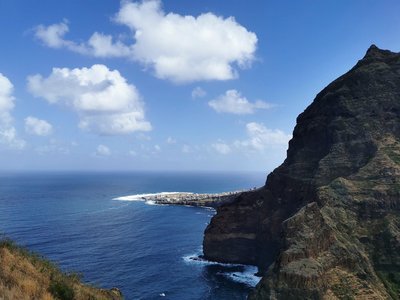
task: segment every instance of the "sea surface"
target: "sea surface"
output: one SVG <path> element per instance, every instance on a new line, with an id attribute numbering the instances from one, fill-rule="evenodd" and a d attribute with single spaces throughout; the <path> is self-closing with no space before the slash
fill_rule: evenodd
<path id="1" fill-rule="evenodd" d="M 58 263 L 63 270 L 82 273 L 86 282 L 106 288 L 119 287 L 127 299 L 243 299 L 260 278 L 253 275 L 256 269 L 250 266 L 226 265 L 196 261 L 190 258 L 200 255 L 204 230 L 214 213 L 212 209 L 178 206 L 151 205 L 140 201 L 117 201 L 118 197 L 145 193 L 178 192 L 213 193 L 246 189 L 262 186 L 265 180 L 266 173 L 181 173 L 159 172 L 123 173 L 31 173 L 18 173 L 0 174 L 0 232 L 29 248 Z"/>

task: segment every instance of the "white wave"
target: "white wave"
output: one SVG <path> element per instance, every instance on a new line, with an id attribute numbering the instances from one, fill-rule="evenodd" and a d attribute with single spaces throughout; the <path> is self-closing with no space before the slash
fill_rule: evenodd
<path id="1" fill-rule="evenodd" d="M 220 272 L 216 274 L 221 275 L 230 280 L 244 284 L 253 287 L 257 285 L 261 278 L 255 275 L 257 272 L 257 267 L 255 266 L 239 264 L 223 263 L 215 262 L 206 260 L 200 257 L 199 258 L 199 253 L 189 255 L 182 257 L 186 264 L 193 264 L 202 266 L 211 265 L 217 265 L 223 267 L 230 268 L 235 267 L 239 267 L 244 271 L 237 271 L 231 272 L 227 270 L 226 272 Z"/>
<path id="2" fill-rule="evenodd" d="M 149 199 L 147 198 L 155 198 L 158 196 L 162 195 L 179 194 L 183 193 L 186 194 L 192 194 L 194 193 L 180 192 L 161 192 L 159 193 L 154 193 L 140 194 L 130 195 L 113 198 L 113 200 L 126 201 L 145 201 Z"/>
<path id="3" fill-rule="evenodd" d="M 198 253 L 194 254 L 188 255 L 187 256 L 183 256 L 183 260 L 187 263 L 189 264 L 208 265 L 217 265 L 225 267 L 237 267 L 246 266 L 244 265 L 238 264 L 224 263 L 216 262 L 207 260 L 200 257 Z"/>
<path id="4" fill-rule="evenodd" d="M 244 266 L 244 270 L 241 272 L 225 272 L 220 274 L 230 279 L 237 282 L 245 284 L 249 286 L 254 287 L 258 284 L 261 279 L 262 278 L 255 275 L 257 271 L 257 267 L 253 266 Z"/>
<path id="5" fill-rule="evenodd" d="M 147 200 L 145 203 L 148 205 L 158 205 L 155 201 L 151 200 Z"/>

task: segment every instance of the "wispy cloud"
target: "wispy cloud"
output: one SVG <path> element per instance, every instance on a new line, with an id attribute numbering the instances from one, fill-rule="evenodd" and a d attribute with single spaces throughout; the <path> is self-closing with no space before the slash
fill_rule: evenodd
<path id="1" fill-rule="evenodd" d="M 227 144 L 223 142 L 218 142 L 211 145 L 212 147 L 217 153 L 225 155 L 230 153 L 231 151 L 231 147 Z"/>
<path id="2" fill-rule="evenodd" d="M 96 32 L 92 34 L 88 41 L 83 43 L 77 43 L 73 41 L 65 39 L 65 35 L 69 32 L 68 20 L 64 19 L 62 22 L 53 24 L 48 26 L 40 25 L 34 28 L 34 36 L 45 45 L 51 48 L 65 48 L 76 53 L 98 57 L 130 57 L 132 54 L 132 49 L 119 41 L 114 42 L 112 36 Z"/>
<path id="3" fill-rule="evenodd" d="M 110 148 L 104 145 L 100 144 L 97 148 L 95 154 L 97 156 L 109 156 L 111 155 L 111 151 Z"/>
<path id="4" fill-rule="evenodd" d="M 200 98 L 202 98 L 206 96 L 207 94 L 205 90 L 203 88 L 199 87 L 195 87 L 192 91 L 191 95 L 193 99 Z"/>
<path id="5" fill-rule="evenodd" d="M 172 144 L 176 144 L 177 142 L 177 140 L 171 137 L 169 137 L 166 139 L 166 143 L 171 145 Z"/>

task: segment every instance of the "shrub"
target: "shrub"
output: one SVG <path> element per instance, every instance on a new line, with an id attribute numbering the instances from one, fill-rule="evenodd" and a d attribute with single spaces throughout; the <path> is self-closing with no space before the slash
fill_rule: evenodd
<path id="1" fill-rule="evenodd" d="M 73 300 L 74 298 L 74 291 L 72 287 L 66 281 L 62 280 L 52 280 L 50 284 L 49 290 L 52 295 L 56 298 L 62 300 Z"/>

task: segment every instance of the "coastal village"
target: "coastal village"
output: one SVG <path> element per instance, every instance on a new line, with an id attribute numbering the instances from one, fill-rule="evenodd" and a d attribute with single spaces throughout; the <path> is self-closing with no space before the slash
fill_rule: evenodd
<path id="1" fill-rule="evenodd" d="M 226 192 L 213 194 L 207 193 L 190 193 L 186 192 L 166 193 L 152 194 L 142 195 L 140 200 L 147 201 L 152 201 L 157 204 L 180 205 L 196 206 L 211 207 L 215 208 L 223 204 L 231 202 L 232 200 L 245 191 L 232 191 L 230 192 Z"/>

